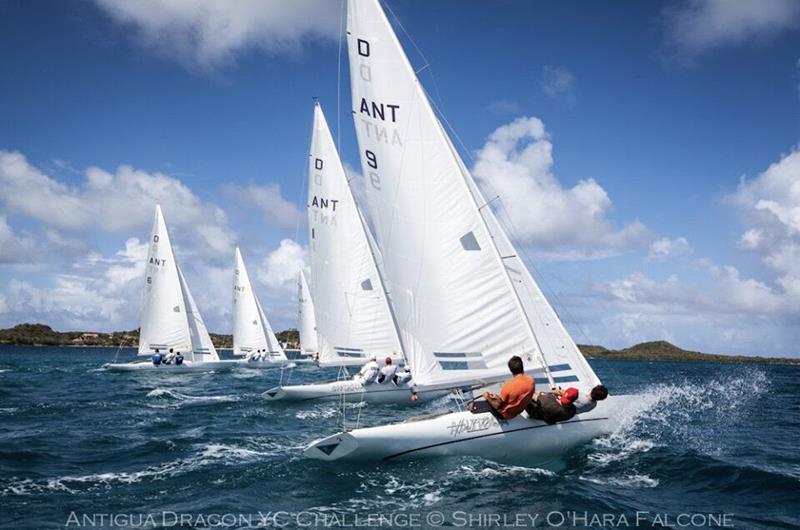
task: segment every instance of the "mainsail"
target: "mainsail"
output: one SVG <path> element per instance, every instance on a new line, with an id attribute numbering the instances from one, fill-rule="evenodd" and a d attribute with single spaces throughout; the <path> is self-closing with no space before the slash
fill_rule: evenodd
<path id="1" fill-rule="evenodd" d="M 306 355 L 313 355 L 319 351 L 314 310 L 314 305 L 304 272 L 301 269 L 298 279 L 298 315 L 299 335 L 301 354 Z"/>
<path id="2" fill-rule="evenodd" d="M 217 360 L 218 356 L 211 341 L 175 259 L 164 219 L 160 208 L 157 204 L 150 239 L 146 266 L 145 285 L 141 315 L 139 345 L 138 354 L 147 355 L 158 349 L 165 354 L 170 348 L 184 353 L 189 360 Z"/>
<path id="3" fill-rule="evenodd" d="M 588 385 L 598 381 L 533 281 L 451 143 L 377 0 L 349 0 L 347 27 L 353 109 L 368 202 L 382 256 L 386 280 L 406 356 L 419 388 L 460 384 L 507 374 L 506 362 L 511 355 L 521 355 L 529 368 L 549 369 L 558 380 Z M 561 358 L 564 363 L 550 365 Z"/>
<path id="4" fill-rule="evenodd" d="M 244 355 L 253 352 L 263 351 L 264 356 L 274 360 L 285 360 L 286 356 L 271 327 L 253 289 L 239 248 L 235 249 L 235 262 L 233 292 L 234 321 L 233 344 L 233 354 L 238 355 Z"/>
<path id="5" fill-rule="evenodd" d="M 328 125 L 320 105 L 315 104 L 313 130 L 310 148 L 308 200 L 310 265 L 314 290 L 315 317 L 321 364 L 335 364 L 343 359 L 350 359 L 370 355 L 398 357 L 401 353 L 400 343 L 370 245 L 366 228 L 355 201 Z"/>

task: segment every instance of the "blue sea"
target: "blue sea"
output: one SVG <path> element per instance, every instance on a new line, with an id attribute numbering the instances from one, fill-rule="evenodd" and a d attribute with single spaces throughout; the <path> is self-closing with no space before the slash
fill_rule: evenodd
<path id="1" fill-rule="evenodd" d="M 800 366 L 592 360 L 593 367 L 614 394 L 630 394 L 637 411 L 624 419 L 618 432 L 574 450 L 548 468 L 512 466 L 472 457 L 356 465 L 332 465 L 303 459 L 300 452 L 311 440 L 342 429 L 342 409 L 337 403 L 267 404 L 259 395 L 282 380 L 295 384 L 337 377 L 336 370 L 324 371 L 308 366 L 283 371 L 238 369 L 217 373 L 109 373 L 98 369 L 105 361 L 133 359 L 134 351 L 108 349 L 0 347 L 0 527 L 5 528 L 756 528 L 800 528 Z M 351 405 L 344 410 L 348 425 L 371 425 L 456 407 L 448 398 L 418 407 Z"/>

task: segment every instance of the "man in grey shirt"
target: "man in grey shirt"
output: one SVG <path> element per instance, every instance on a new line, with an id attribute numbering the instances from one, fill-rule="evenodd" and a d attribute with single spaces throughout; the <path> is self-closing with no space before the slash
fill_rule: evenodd
<path id="1" fill-rule="evenodd" d="M 598 401 L 604 400 L 608 395 L 608 391 L 606 387 L 602 385 L 597 385 L 588 393 L 581 393 L 578 398 L 573 403 L 576 409 L 576 413 L 579 414 L 591 411 L 596 407 Z"/>

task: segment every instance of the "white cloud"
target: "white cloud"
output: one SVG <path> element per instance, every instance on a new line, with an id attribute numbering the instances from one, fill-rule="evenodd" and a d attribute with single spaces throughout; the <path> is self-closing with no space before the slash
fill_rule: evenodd
<path id="1" fill-rule="evenodd" d="M 36 321 L 49 324 L 61 329 L 128 329 L 138 326 L 139 303 L 143 281 L 147 245 L 133 238 L 126 241 L 126 247 L 108 258 L 94 252 L 82 260 L 76 261 L 70 272 L 61 272 L 48 275 L 46 285 L 38 286 L 28 281 L 10 278 L 4 294 L 8 308 L 3 319 L 11 324 L 26 321 Z"/>
<path id="2" fill-rule="evenodd" d="M 739 239 L 739 248 L 756 253 L 762 261 L 776 276 L 775 282 L 780 285 L 786 295 L 792 298 L 800 305 L 800 150 L 796 149 L 784 156 L 777 162 L 772 164 L 762 173 L 754 179 L 741 181 L 736 191 L 725 199 L 744 213 L 744 217 L 749 226 Z"/>
<path id="3" fill-rule="evenodd" d="M 298 54 L 302 49 L 303 41 L 307 39 L 333 39 L 338 38 L 341 2 L 330 0 L 236 0 L 230 1 L 208 0 L 96 0 L 97 4 L 115 21 L 126 27 L 131 27 L 140 43 L 162 55 L 176 60 L 188 67 L 208 70 L 233 60 L 237 52 L 255 48 L 271 54 Z"/>
<path id="4" fill-rule="evenodd" d="M 184 246 L 206 254 L 231 254 L 235 238 L 229 227 L 225 213 L 218 207 L 205 203 L 177 178 L 160 173 L 150 173 L 124 165 L 112 173 L 97 167 L 90 167 L 83 172 L 84 180 L 79 186 L 69 186 L 47 175 L 29 163 L 24 155 L 18 152 L 0 150 L 0 202 L 4 203 L 8 211 L 27 216 L 57 230 L 76 231 L 99 230 L 110 232 L 128 232 L 133 229 L 150 225 L 155 204 L 160 202 L 171 230 L 177 229 L 181 237 L 172 243 L 178 247 Z M 64 239 L 58 231 L 51 231 L 48 237 L 52 244 L 59 247 L 80 245 L 76 240 Z"/>
<path id="5" fill-rule="evenodd" d="M 571 96 L 574 82 L 574 75 L 566 68 L 562 66 L 552 66 L 548 65 L 543 68 L 540 86 L 542 90 L 548 97 L 552 98 L 564 95 Z"/>
<path id="6" fill-rule="evenodd" d="M 686 238 L 680 237 L 673 239 L 663 237 L 651 243 L 648 258 L 665 258 L 685 255 L 691 253 L 692 250 Z"/>
<path id="7" fill-rule="evenodd" d="M 0 215 L 0 264 L 22 263 L 31 261 L 35 243 L 32 238 L 24 237 L 17 237 L 9 224 L 5 215 Z"/>
<path id="8" fill-rule="evenodd" d="M 297 280 L 300 269 L 306 267 L 306 249 L 292 239 L 285 239 L 280 242 L 280 246 L 267 256 L 258 272 L 257 277 L 260 282 L 268 287 L 290 291 L 296 290 Z"/>
<path id="9" fill-rule="evenodd" d="M 796 29 L 800 24 L 800 4 L 794 0 L 690 0 L 679 6 L 673 6 L 664 10 L 664 20 L 669 40 L 683 54 L 694 55 L 728 45 L 735 45 L 751 41 L 765 41 L 785 31 Z"/>
<path id="10" fill-rule="evenodd" d="M 700 277 L 688 282 L 674 274 L 663 280 L 658 280 L 638 272 L 623 278 L 595 284 L 592 288 L 592 296 L 599 298 L 599 303 L 591 304 L 595 315 L 586 319 L 602 323 L 592 334 L 596 341 L 618 346 L 623 346 L 649 340 L 669 340 L 683 347 L 710 352 L 753 354 L 796 354 L 797 330 L 800 321 L 797 317 L 798 304 L 780 291 L 752 278 L 744 278 L 736 268 L 731 266 L 719 266 L 706 259 L 696 261 L 700 268 Z"/>
<path id="11" fill-rule="evenodd" d="M 534 117 L 523 117 L 496 129 L 477 153 L 473 172 L 489 198 L 499 195 L 511 222 L 514 234 L 523 243 L 534 245 L 538 250 L 573 258 L 606 256 L 644 245 L 650 238 L 648 231 L 640 222 L 635 221 L 619 229 L 613 227 L 607 217 L 612 204 L 605 190 L 593 179 L 582 180 L 571 188 L 564 188 L 553 173 L 552 145 L 541 121 Z"/>
<path id="12" fill-rule="evenodd" d="M 282 196 L 280 186 L 274 183 L 266 185 L 253 185 L 245 186 L 229 185 L 225 187 L 225 192 L 242 205 L 253 208 L 259 211 L 266 223 L 273 226 L 284 228 L 295 228 L 299 220 L 305 222 L 305 214 L 294 203 L 287 200 Z"/>

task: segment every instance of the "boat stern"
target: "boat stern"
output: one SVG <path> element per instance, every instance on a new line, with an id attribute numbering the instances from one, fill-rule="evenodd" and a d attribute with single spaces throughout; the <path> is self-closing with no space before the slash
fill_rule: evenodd
<path id="1" fill-rule="evenodd" d="M 334 461 L 351 455 L 358 447 L 358 442 L 355 437 L 347 433 L 340 433 L 314 441 L 305 449 L 303 455 L 307 458 L 328 461 Z"/>

